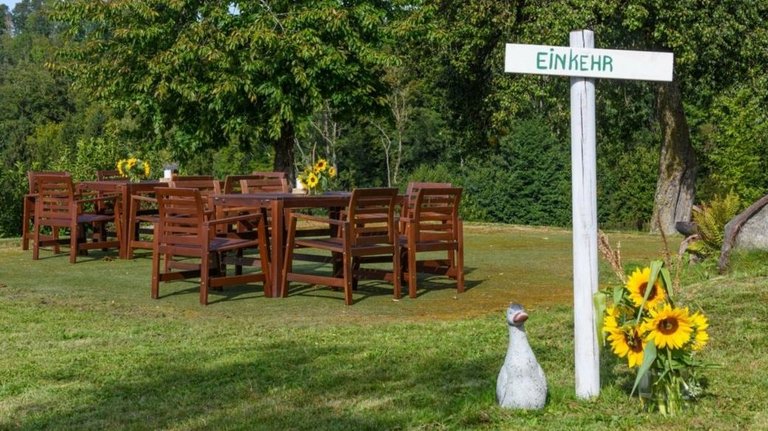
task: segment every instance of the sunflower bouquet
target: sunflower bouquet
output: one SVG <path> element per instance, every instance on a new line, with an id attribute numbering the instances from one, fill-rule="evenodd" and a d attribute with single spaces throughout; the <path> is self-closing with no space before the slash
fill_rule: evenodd
<path id="1" fill-rule="evenodd" d="M 120 176 L 128 178 L 131 182 L 137 182 L 143 179 L 147 179 L 149 176 L 151 171 L 149 162 L 131 156 L 125 159 L 122 159 L 117 162 L 116 167 Z"/>
<path id="2" fill-rule="evenodd" d="M 708 320 L 701 311 L 694 311 L 675 302 L 672 293 L 673 284 L 668 270 L 662 261 L 652 261 L 649 267 L 635 269 L 628 278 L 624 277 L 625 285 L 614 288 L 613 292 L 601 292 L 595 300 L 602 312 L 598 315 L 602 317 L 600 336 L 604 336 L 613 353 L 618 357 L 626 360 L 629 367 L 638 371 L 632 391 L 640 390 L 641 399 L 651 401 L 646 405 L 651 410 L 657 410 L 665 415 L 673 415 L 681 411 L 689 401 L 695 400 L 702 391 L 696 371 L 703 365 L 694 357 L 708 342 Z"/>
<path id="3" fill-rule="evenodd" d="M 299 175 L 298 178 L 302 185 L 311 193 L 321 193 L 322 191 L 329 190 L 333 187 L 337 173 L 336 168 L 330 165 L 326 159 L 319 159 L 316 163 L 307 165 Z"/>

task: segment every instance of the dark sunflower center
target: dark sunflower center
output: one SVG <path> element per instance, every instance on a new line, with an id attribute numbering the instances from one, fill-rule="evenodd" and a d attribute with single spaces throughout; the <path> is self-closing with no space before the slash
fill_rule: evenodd
<path id="1" fill-rule="evenodd" d="M 647 282 L 640 284 L 640 290 L 639 288 L 640 294 L 641 296 L 645 297 L 646 290 L 648 286 Z M 654 284 L 654 286 L 651 290 L 651 291 L 648 295 L 647 300 L 649 301 L 653 300 L 656 296 L 657 289 L 656 289 Z"/>
<path id="2" fill-rule="evenodd" d="M 627 334 L 627 344 L 630 349 L 634 352 L 639 352 L 643 351 L 642 341 L 635 330 L 631 333 Z"/>
<path id="3" fill-rule="evenodd" d="M 658 325 L 658 330 L 662 333 L 666 335 L 670 334 L 675 333 L 678 328 L 679 324 L 677 320 L 673 318 L 667 318 L 660 321 Z"/>

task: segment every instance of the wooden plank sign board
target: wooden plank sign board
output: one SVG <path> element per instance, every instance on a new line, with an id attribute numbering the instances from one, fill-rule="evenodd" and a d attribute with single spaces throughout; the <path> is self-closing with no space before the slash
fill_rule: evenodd
<path id="1" fill-rule="evenodd" d="M 506 44 L 505 59 L 505 72 L 514 73 L 617 79 L 656 81 L 672 81 L 673 71 L 673 54 L 666 52 L 655 52 L 582 48 L 520 44 Z"/>

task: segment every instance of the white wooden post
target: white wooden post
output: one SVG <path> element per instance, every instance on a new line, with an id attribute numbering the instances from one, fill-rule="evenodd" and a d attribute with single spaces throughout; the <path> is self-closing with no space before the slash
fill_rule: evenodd
<path id="1" fill-rule="evenodd" d="M 570 47 L 565 47 L 519 44 L 507 44 L 505 48 L 505 72 L 562 76 L 571 76 L 572 191 L 573 240 L 575 380 L 577 397 L 590 398 L 599 395 L 599 353 L 592 298 L 598 287 L 597 254 L 596 166 L 595 78 L 661 81 L 672 81 L 674 58 L 672 53 L 619 50 L 594 49 L 594 33 L 588 29 L 570 32 Z"/>
<path id="2" fill-rule="evenodd" d="M 573 242 L 574 323 L 575 375 L 576 395 L 581 398 L 589 398 L 599 395 L 600 384 L 599 377 L 599 351 L 595 328 L 595 315 L 592 298 L 598 287 L 597 252 L 596 170 L 596 150 L 595 83 L 593 78 L 573 77 L 571 81 L 571 145 Z M 594 48 L 594 32 L 587 30 L 570 32 L 570 46 L 576 48 Z"/>

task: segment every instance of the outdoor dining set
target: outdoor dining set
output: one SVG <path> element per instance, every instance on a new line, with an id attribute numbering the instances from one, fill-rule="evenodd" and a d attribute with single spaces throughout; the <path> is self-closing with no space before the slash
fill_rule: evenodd
<path id="1" fill-rule="evenodd" d="M 22 249 L 27 250 L 31 247 L 33 259 L 39 259 L 41 248 L 59 253 L 62 246 L 69 248 L 69 257 L 71 264 L 90 250 L 118 249 L 120 259 L 133 259 L 136 248 L 152 250 L 151 298 L 159 298 L 161 283 L 191 278 L 200 278 L 199 301 L 207 305 L 209 291 L 231 285 L 262 283 L 265 297 L 287 297 L 290 281 L 343 289 L 345 303 L 350 306 L 359 280 L 371 278 L 382 279 L 393 285 L 395 299 L 401 297 L 401 283 L 406 283 L 410 297 L 417 297 L 417 273 L 443 274 L 455 280 L 458 293 L 464 291 L 463 229 L 459 211 L 462 190 L 447 183 L 410 183 L 404 195 L 395 188 L 357 188 L 353 190 L 309 194 L 292 191 L 284 172 L 256 172 L 246 175 L 231 175 L 220 181 L 209 176 L 173 176 L 167 179 L 132 182 L 109 171 L 98 171 L 97 180 L 77 182 L 67 172 L 28 172 L 29 192 L 24 196 Z M 317 266 L 297 265 L 298 259 L 330 263 L 330 270 L 322 271 Z"/>

